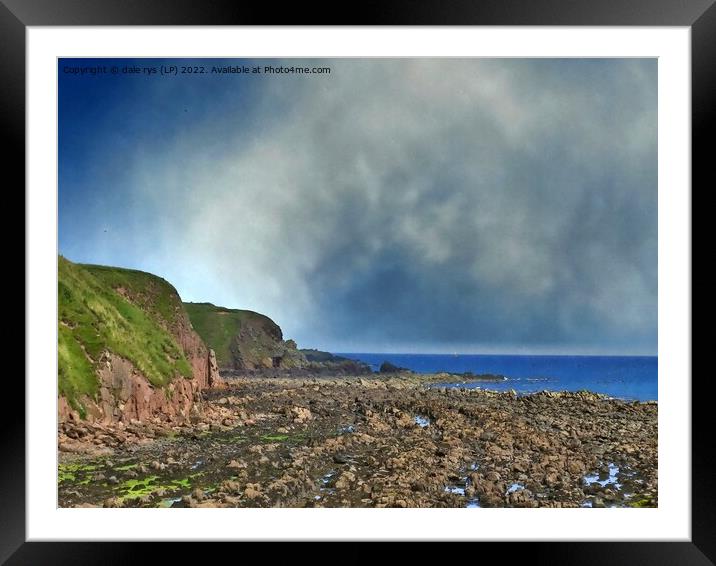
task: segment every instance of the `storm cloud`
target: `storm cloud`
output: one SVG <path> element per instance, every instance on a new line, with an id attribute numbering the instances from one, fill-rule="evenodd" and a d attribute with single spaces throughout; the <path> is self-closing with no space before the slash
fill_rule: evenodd
<path id="1" fill-rule="evenodd" d="M 288 75 L 251 78 L 251 93 L 237 106 L 224 88 L 204 117 L 174 131 L 160 143 L 140 142 L 129 162 L 131 193 L 127 207 L 151 213 L 147 226 L 131 224 L 136 266 L 160 273 L 175 284 L 184 298 L 265 312 L 303 346 L 348 351 L 655 353 L 657 332 L 657 72 L 656 60 L 356 59 L 281 63 L 331 66 L 331 75 Z"/>

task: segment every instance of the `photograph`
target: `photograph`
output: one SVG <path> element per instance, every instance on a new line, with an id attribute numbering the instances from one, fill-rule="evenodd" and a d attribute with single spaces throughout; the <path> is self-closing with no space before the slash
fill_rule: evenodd
<path id="1" fill-rule="evenodd" d="M 58 57 L 57 68 L 57 507 L 142 508 L 584 508 L 658 508 L 658 59 L 654 57 L 558 57 L 88 58 Z"/>

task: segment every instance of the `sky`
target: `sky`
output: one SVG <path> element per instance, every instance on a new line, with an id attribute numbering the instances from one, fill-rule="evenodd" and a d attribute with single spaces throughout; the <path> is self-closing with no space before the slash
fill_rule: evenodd
<path id="1" fill-rule="evenodd" d="M 300 346 L 343 352 L 614 354 L 656 355 L 657 346 L 657 59 L 539 59 L 97 60 L 61 59 L 58 64 L 58 251 L 72 261 L 123 266 L 156 273 L 174 284 L 183 299 L 249 309 L 269 315 Z M 211 73 L 212 66 L 330 67 L 330 74 Z M 127 74 L 124 68 L 159 69 L 163 66 L 204 66 L 205 74 Z M 99 65 L 106 67 L 104 75 L 69 71 Z"/>

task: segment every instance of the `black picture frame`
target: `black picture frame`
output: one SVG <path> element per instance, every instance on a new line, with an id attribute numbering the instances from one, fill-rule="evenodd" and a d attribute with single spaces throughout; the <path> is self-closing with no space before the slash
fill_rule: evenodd
<path id="1" fill-rule="evenodd" d="M 25 33 L 28 26 L 154 25 L 456 25 L 684 26 L 691 27 L 692 69 L 692 179 L 703 187 L 716 187 L 707 138 L 713 131 L 716 90 L 716 6 L 713 0 L 499 0 L 454 0 L 449 2 L 405 0 L 368 0 L 348 11 L 337 2 L 330 5 L 287 3 L 279 8 L 269 3 L 204 2 L 148 0 L 142 2 L 113 0 L 0 0 L 0 88 L 2 124 L 4 174 L 14 173 L 15 183 L 25 185 Z M 692 542 L 579 542 L 507 543 L 492 543 L 489 548 L 513 560 L 541 564 L 598 564 L 703 565 L 716 563 L 716 498 L 709 481 L 713 481 L 716 464 L 712 441 L 710 380 L 707 374 L 692 380 Z M 25 431 L 24 404 L 16 403 L 18 412 L 2 424 L 2 459 L 0 489 L 0 562 L 10 564 L 124 564 L 152 557 L 143 543 L 25 542 Z M 313 553 L 312 560 L 364 562 L 376 556 L 366 543 L 352 542 L 350 547 Z M 206 548 L 198 545 L 162 544 L 161 556 L 164 561 L 206 559 Z M 7 394 L 16 399 L 24 399 L 24 384 L 19 380 L 6 380 Z M 296 553 L 295 545 L 275 545 L 271 552 L 272 561 Z M 411 551 L 406 548 L 400 558 L 409 560 Z M 33 297 L 25 295 L 26 305 Z"/>

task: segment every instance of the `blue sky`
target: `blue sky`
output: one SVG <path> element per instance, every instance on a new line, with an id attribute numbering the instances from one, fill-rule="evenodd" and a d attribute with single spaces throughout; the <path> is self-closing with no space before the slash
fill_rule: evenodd
<path id="1" fill-rule="evenodd" d="M 340 351 L 379 351 L 655 354 L 657 342 L 657 245 L 656 60 L 443 60 L 308 60 L 300 64 L 330 66 L 330 75 L 72 75 L 63 72 L 65 66 L 156 66 L 177 60 L 64 60 L 59 61 L 59 249 L 69 260 L 138 268 L 163 276 L 175 285 L 183 299 L 256 310 L 271 316 L 298 345 Z M 263 66 L 266 61 L 184 60 L 178 64 Z"/>

